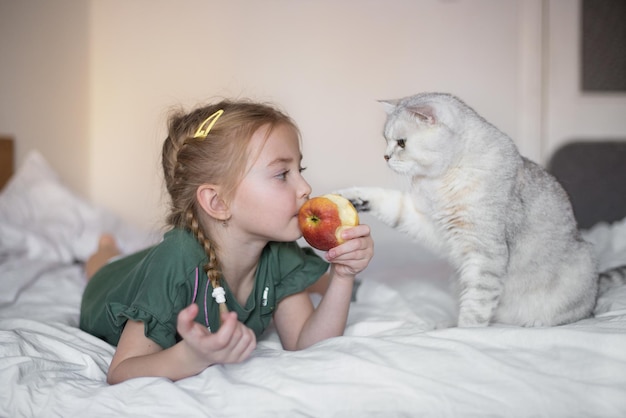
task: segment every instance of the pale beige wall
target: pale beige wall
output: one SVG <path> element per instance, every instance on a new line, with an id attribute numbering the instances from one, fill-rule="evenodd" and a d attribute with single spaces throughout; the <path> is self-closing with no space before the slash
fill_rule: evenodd
<path id="1" fill-rule="evenodd" d="M 518 45 L 520 34 L 519 3 L 494 0 L 453 1 L 298 1 L 284 0 L 264 1 L 234 0 L 225 2 L 194 0 L 178 2 L 138 0 L 129 1 L 96 1 L 92 3 L 91 120 L 91 192 L 93 199 L 137 222 L 151 225 L 162 218 L 157 206 L 161 181 L 157 160 L 168 106 L 181 103 L 187 105 L 216 96 L 243 96 L 280 103 L 298 122 L 303 132 L 306 175 L 316 194 L 355 184 L 396 185 L 396 180 L 384 164 L 381 132 L 384 113 L 376 100 L 410 95 L 427 89 L 455 92 L 514 137 L 519 129 L 520 79 Z"/>
<path id="2" fill-rule="evenodd" d="M 583 92 L 580 88 L 581 83 L 580 64 L 580 32 L 581 20 L 579 2 L 567 0 L 550 0 L 546 12 L 550 28 L 546 64 L 546 80 L 545 127 L 544 131 L 545 145 L 545 155 L 549 155 L 560 145 L 566 142 L 579 139 L 589 139 L 626 138 L 626 93 L 593 93 Z"/>
<path id="3" fill-rule="evenodd" d="M 89 73 L 88 69 L 90 44 L 89 25 L 89 2 L 73 0 L 57 0 L 53 2 L 0 0 L 0 133 L 16 137 L 16 159 L 20 163 L 30 150 L 37 149 L 48 159 L 68 185 L 81 193 L 90 189 L 88 149 L 90 145 L 89 130 Z"/>
<path id="4" fill-rule="evenodd" d="M 578 2 L 569 0 L 428 0 L 360 1 L 233 0 L 222 2 L 203 0 L 58 0 L 51 2 L 0 0 L 0 132 L 14 134 L 18 139 L 18 162 L 30 148 L 39 148 L 68 183 L 80 193 L 139 225 L 152 228 L 160 225 L 163 212 L 159 158 L 167 111 L 174 104 L 190 105 L 218 96 L 243 96 L 280 103 L 297 121 L 303 131 L 306 174 L 316 194 L 352 184 L 398 185 L 382 160 L 383 143 L 380 133 L 384 116 L 376 100 L 404 96 L 428 89 L 454 92 L 516 140 L 523 154 L 542 162 L 553 148 L 576 133 L 625 133 L 624 121 L 614 115 L 623 114 L 625 96 L 589 97 L 577 93 Z M 32 113 L 39 115 L 34 125 Z"/>

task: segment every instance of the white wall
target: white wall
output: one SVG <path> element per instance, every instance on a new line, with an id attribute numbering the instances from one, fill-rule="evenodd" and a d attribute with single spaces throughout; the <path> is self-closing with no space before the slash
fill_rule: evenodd
<path id="1" fill-rule="evenodd" d="M 306 174 L 316 194 L 352 184 L 396 185 L 396 180 L 384 164 L 381 132 L 384 114 L 376 100 L 400 97 L 426 90 L 445 90 L 459 95 L 513 136 L 518 130 L 519 93 L 518 42 L 520 27 L 517 2 L 494 0 L 452 1 L 304 1 L 278 0 L 260 2 L 245 0 L 223 2 L 192 0 L 181 2 L 135 0 L 131 2 L 110 1 L 92 2 L 91 194 L 94 199 L 137 222 L 157 222 L 163 217 L 155 210 L 161 179 L 158 167 L 159 146 L 164 137 L 165 114 L 169 106 L 180 103 L 188 105 L 217 96 L 243 96 L 280 103 L 297 120 L 303 133 Z"/>
<path id="2" fill-rule="evenodd" d="M 623 140 L 626 136 L 626 93 L 588 93 L 581 90 L 581 74 L 579 70 L 581 60 L 580 53 L 581 17 L 578 2 L 566 0 L 551 0 L 548 5 L 546 13 L 550 29 L 547 41 L 548 49 L 546 56 L 546 73 L 544 146 L 547 157 L 560 145 L 566 142 L 583 139 L 596 140 L 618 138 Z"/>
<path id="3" fill-rule="evenodd" d="M 52 2 L 0 0 L 0 134 L 14 136 L 17 140 L 16 146 L 17 162 L 21 162 L 29 150 L 36 149 L 42 152 L 69 185 L 80 192 L 86 192 L 90 187 L 88 172 L 89 168 L 88 150 L 90 145 L 88 109 L 89 99 L 89 3 L 75 0 L 56 0 Z"/>
<path id="4" fill-rule="evenodd" d="M 131 222 L 150 228 L 161 225 L 163 209 L 159 155 L 169 107 L 180 104 L 188 106 L 220 96 L 244 96 L 278 103 L 297 120 L 303 133 L 306 174 L 316 194 L 352 184 L 401 186 L 384 164 L 381 132 L 384 115 L 376 100 L 405 96 L 430 89 L 455 93 L 517 141 L 522 153 L 542 162 L 555 146 L 575 134 L 626 134 L 623 120 L 612 115 L 623 114 L 626 96 L 588 97 L 577 92 L 578 1 L 566 0 L 344 0 L 340 1 L 246 0 L 213 1 L 201 0 L 57 0 L 53 2 L 19 2 L 0 0 L 0 133 L 16 135 L 19 162 L 31 148 L 39 148 L 72 187 L 96 203 L 108 207 Z M 40 126 L 46 126 L 47 134 L 42 137 Z"/>

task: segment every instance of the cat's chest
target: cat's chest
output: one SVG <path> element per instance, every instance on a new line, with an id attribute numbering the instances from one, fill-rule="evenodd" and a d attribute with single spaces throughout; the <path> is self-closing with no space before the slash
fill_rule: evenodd
<path id="1" fill-rule="evenodd" d="M 479 197 L 480 193 L 477 181 L 471 178 L 445 177 L 434 181 L 425 181 L 415 184 L 413 192 L 415 206 L 426 215 L 430 217 L 433 222 L 444 230 L 457 229 L 468 229 L 471 225 L 472 212 L 476 210 L 479 203 Z"/>
<path id="2" fill-rule="evenodd" d="M 437 211 L 452 206 L 470 204 L 478 199 L 481 193 L 479 180 L 468 176 L 464 178 L 460 176 L 447 176 L 439 179 L 417 181 L 412 184 L 413 194 L 416 198 L 417 202 L 426 210 L 431 211 Z"/>

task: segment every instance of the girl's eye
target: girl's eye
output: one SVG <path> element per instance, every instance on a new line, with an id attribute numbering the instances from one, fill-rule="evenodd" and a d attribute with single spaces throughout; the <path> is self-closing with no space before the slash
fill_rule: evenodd
<path id="1" fill-rule="evenodd" d="M 397 144 L 399 147 L 404 149 L 406 145 L 406 140 L 404 139 L 398 139 L 397 142 Z"/>
<path id="2" fill-rule="evenodd" d="M 291 170 L 286 170 L 276 175 L 276 179 L 277 178 L 284 181 L 287 178 L 288 174 Z M 298 170 L 299 173 L 301 173 L 307 168 L 305 167 L 299 167 Z"/>

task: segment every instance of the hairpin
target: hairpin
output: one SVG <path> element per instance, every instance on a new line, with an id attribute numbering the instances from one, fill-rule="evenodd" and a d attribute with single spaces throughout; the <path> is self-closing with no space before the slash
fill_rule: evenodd
<path id="1" fill-rule="evenodd" d="M 219 118 L 225 111 L 221 109 L 214 113 L 204 120 L 195 133 L 193 137 L 194 139 L 198 138 L 202 139 L 206 139 L 207 136 L 212 128 Z"/>

